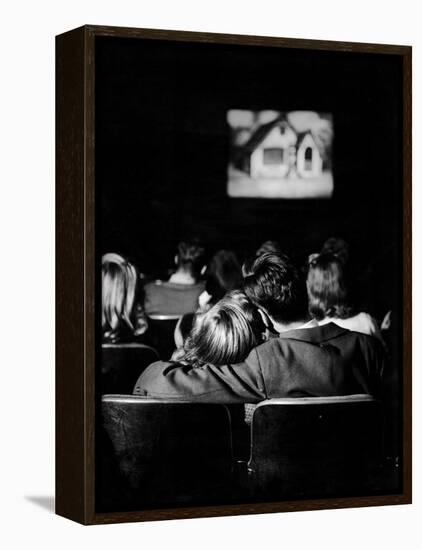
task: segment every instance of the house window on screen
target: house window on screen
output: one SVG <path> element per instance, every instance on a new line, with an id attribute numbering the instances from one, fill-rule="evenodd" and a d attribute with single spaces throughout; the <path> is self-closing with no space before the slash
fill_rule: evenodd
<path id="1" fill-rule="evenodd" d="M 313 152 L 311 147 L 307 147 L 305 151 L 304 158 L 305 156 L 305 170 L 308 171 L 312 171 L 313 169 L 312 159 L 313 157 Z"/>
<path id="2" fill-rule="evenodd" d="M 284 156 L 285 150 L 281 148 L 267 148 L 263 150 L 263 164 L 268 165 L 273 165 L 284 164 Z"/>

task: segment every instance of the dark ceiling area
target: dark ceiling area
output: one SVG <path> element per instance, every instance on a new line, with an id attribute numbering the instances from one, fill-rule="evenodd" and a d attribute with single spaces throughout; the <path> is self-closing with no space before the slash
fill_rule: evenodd
<path id="1" fill-rule="evenodd" d="M 222 248 L 233 248 L 242 260 L 267 239 L 278 240 L 284 250 L 300 261 L 319 248 L 326 238 L 339 235 L 348 241 L 358 270 L 366 276 L 368 295 L 372 296 L 374 310 L 401 306 L 402 232 L 402 58 L 391 55 L 148 40 L 98 37 L 96 41 L 96 164 L 97 248 L 99 255 L 108 251 L 118 252 L 133 260 L 143 272 L 158 275 L 171 266 L 177 241 L 194 235 L 205 241 L 210 252 Z M 294 111 L 305 110 L 332 113 L 334 128 L 333 155 L 334 193 L 331 199 L 308 200 L 254 199 L 232 199 L 226 193 L 229 146 L 229 129 L 226 117 L 229 109 Z"/>

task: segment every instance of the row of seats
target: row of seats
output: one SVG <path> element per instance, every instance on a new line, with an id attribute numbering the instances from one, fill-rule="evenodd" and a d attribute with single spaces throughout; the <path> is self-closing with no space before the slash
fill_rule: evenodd
<path id="1" fill-rule="evenodd" d="M 136 381 L 145 368 L 159 359 L 169 360 L 175 348 L 174 339 L 174 332 L 179 316 L 157 316 L 148 317 L 149 328 L 148 333 L 148 339 L 152 346 L 139 343 L 102 344 L 101 361 L 101 393 L 111 393 L 128 394 L 132 393 Z"/>
<path id="2" fill-rule="evenodd" d="M 155 348 L 142 344 L 134 343 L 128 344 L 102 344 L 101 357 L 101 377 L 99 378 L 100 388 L 100 394 L 114 393 L 115 394 L 131 394 L 138 378 L 147 367 L 152 363 L 160 359 L 159 355 Z"/>
<path id="3" fill-rule="evenodd" d="M 175 348 L 174 333 L 177 323 L 181 316 L 179 315 L 160 315 L 150 315 L 148 318 L 148 322 L 149 326 L 148 331 L 150 343 L 158 352 L 162 360 L 169 360 Z"/>
<path id="4" fill-rule="evenodd" d="M 171 506 L 194 505 L 276 499 L 274 500 L 373 494 L 386 488 L 383 467 L 383 413 L 381 403 L 366 395 L 314 398 L 273 399 L 259 403 L 253 413 L 251 425 L 251 440 L 249 458 L 245 461 L 236 460 L 233 451 L 232 419 L 228 407 L 223 405 L 155 400 L 129 395 L 103 395 L 102 400 L 103 430 L 97 484 L 97 503 L 99 511 L 118 508 L 124 510 Z"/>

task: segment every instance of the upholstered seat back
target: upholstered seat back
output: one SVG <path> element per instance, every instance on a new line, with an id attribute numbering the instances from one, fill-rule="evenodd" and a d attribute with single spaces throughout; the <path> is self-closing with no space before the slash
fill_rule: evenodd
<path id="1" fill-rule="evenodd" d="M 382 413 L 380 404 L 368 395 L 341 397 L 274 399 L 261 402 L 255 409 L 252 420 L 252 439 L 249 465 L 250 479 L 254 493 L 279 498 L 308 498 L 336 495 L 366 494 L 375 478 L 376 467 L 381 458 L 382 436 Z"/>
<path id="2" fill-rule="evenodd" d="M 157 350 L 162 360 L 169 360 L 175 348 L 174 333 L 177 323 L 181 316 L 179 315 L 152 315 L 148 318 L 149 328 L 149 337 L 152 344 Z"/>
<path id="3" fill-rule="evenodd" d="M 99 381 L 101 393 L 131 394 L 138 378 L 149 365 L 159 359 L 158 353 L 154 348 L 140 344 L 134 343 L 132 344 L 103 344 L 101 351 L 101 377 Z"/>
<path id="4" fill-rule="evenodd" d="M 134 503 L 138 506 L 171 505 L 185 503 L 213 502 L 219 499 L 221 494 L 229 489 L 232 470 L 232 451 L 229 413 L 224 405 L 157 401 L 135 396 L 125 396 L 105 395 L 102 400 L 102 411 L 104 428 L 110 439 L 120 476 L 124 481 Z"/>

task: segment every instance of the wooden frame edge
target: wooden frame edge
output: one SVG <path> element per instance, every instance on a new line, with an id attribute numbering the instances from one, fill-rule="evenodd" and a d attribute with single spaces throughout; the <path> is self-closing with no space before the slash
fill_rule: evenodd
<path id="1" fill-rule="evenodd" d="M 56 37 L 56 287 L 57 291 L 56 306 L 56 513 L 65 517 L 81 523 L 85 521 L 85 446 L 84 433 L 86 421 L 84 407 L 85 378 L 84 363 L 84 252 L 84 160 L 85 154 L 84 133 L 84 30 L 80 28 Z"/>
<path id="2" fill-rule="evenodd" d="M 91 25 L 87 23 L 86 28 L 97 36 L 102 36 L 169 40 L 193 42 L 232 44 L 255 46 L 264 46 L 305 49 L 332 50 L 347 52 L 354 52 L 379 53 L 403 55 L 412 47 L 405 45 L 381 44 L 372 43 L 349 42 L 330 40 L 308 39 L 267 36 L 260 36 L 237 34 L 229 34 L 206 32 L 199 32 L 179 30 L 170 30 L 143 28 L 120 27 Z"/>
<path id="3" fill-rule="evenodd" d="M 403 214 L 403 322 L 403 491 L 410 504 L 412 500 L 412 48 L 407 48 L 403 56 Z"/>
<path id="4" fill-rule="evenodd" d="M 412 313 L 411 296 L 411 226 L 412 222 L 411 189 L 412 169 L 411 160 L 412 128 L 411 123 L 412 47 L 403 46 L 206 33 L 87 25 L 56 36 L 57 66 L 56 95 L 56 212 L 61 213 L 56 219 L 56 282 L 57 286 L 56 371 L 56 513 L 65 517 L 86 525 L 135 521 L 146 521 L 329 509 L 400 504 L 412 503 L 412 458 L 411 435 L 412 431 L 411 370 L 412 353 L 411 318 Z M 95 512 L 95 227 L 95 114 L 94 110 L 95 88 L 95 36 L 158 39 L 308 49 L 348 52 L 383 53 L 403 56 L 403 201 L 404 211 L 403 228 L 404 236 L 403 251 L 404 313 L 403 336 L 404 363 L 403 406 L 403 493 L 396 495 L 325 499 L 321 500 L 273 502 L 153 510 L 99 514 Z M 61 328 L 70 324 L 83 326 L 82 346 L 69 351 L 69 342 L 61 337 Z M 83 300 L 74 302 L 69 310 L 66 300 L 66 284 L 69 294 L 83 295 Z M 61 65 L 66 60 L 60 56 L 67 57 L 73 77 L 73 85 L 65 89 L 72 80 Z M 65 42 L 75 43 L 77 51 L 66 51 Z M 63 411 L 73 409 L 72 418 L 67 418 Z M 73 96 L 80 96 L 80 104 L 72 103 Z M 73 431 L 71 441 L 65 441 L 69 430 Z M 82 238 L 83 245 L 80 249 L 74 244 Z M 69 151 L 73 152 L 70 159 L 64 158 Z M 70 215 L 67 219 L 62 215 L 64 210 Z M 65 152 L 60 144 L 65 141 Z"/>
<path id="5" fill-rule="evenodd" d="M 221 517 L 243 515 L 249 515 L 277 513 L 334 510 L 348 508 L 354 508 L 411 504 L 410 500 L 405 495 L 388 495 L 382 496 L 355 497 L 296 501 L 268 502 L 201 507 L 162 509 L 139 511 L 94 514 L 90 525 L 130 522 L 159 521 L 177 519 L 191 519 Z"/>

